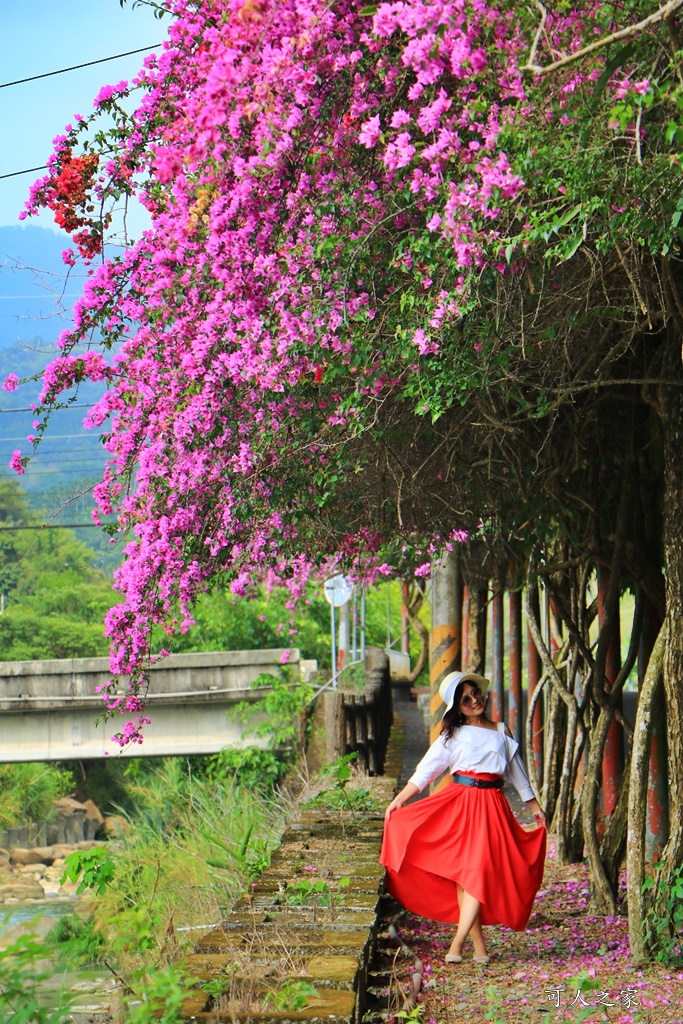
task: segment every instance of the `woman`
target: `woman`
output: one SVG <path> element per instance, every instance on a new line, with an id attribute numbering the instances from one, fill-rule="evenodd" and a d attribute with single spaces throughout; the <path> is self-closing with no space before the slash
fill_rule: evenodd
<path id="1" fill-rule="evenodd" d="M 389 891 L 410 911 L 436 920 L 459 923 L 445 962 L 460 964 L 467 935 L 472 935 L 475 963 L 486 964 L 490 961 L 481 925 L 502 923 L 515 930 L 524 930 L 543 875 L 547 821 L 544 813 L 534 796 L 516 744 L 505 724 L 491 722 L 486 715 L 486 679 L 473 673 L 451 672 L 445 677 L 438 692 L 446 705 L 441 734 L 418 765 L 414 774 L 386 809 L 384 838 L 380 860 L 387 870 Z M 514 817 L 502 792 L 503 780 L 509 779 L 532 811 L 539 828 L 525 832 Z M 453 785 L 405 808 L 406 802 L 446 769 L 453 775 Z"/>

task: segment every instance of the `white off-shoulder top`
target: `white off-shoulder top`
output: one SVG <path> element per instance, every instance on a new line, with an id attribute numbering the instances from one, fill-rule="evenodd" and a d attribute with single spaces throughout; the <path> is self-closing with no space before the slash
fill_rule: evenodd
<path id="1" fill-rule="evenodd" d="M 409 780 L 421 791 L 445 770 L 452 774 L 457 772 L 472 771 L 501 775 L 513 784 L 523 801 L 530 801 L 534 796 L 519 750 L 519 744 L 505 733 L 505 724 L 500 722 L 496 731 L 478 726 L 463 725 L 448 739 L 441 736 L 432 744 Z"/>

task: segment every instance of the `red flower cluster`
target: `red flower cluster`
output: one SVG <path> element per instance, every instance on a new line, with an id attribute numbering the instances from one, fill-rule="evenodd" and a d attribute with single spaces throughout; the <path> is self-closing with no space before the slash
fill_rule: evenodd
<path id="1" fill-rule="evenodd" d="M 73 156 L 71 148 L 67 147 L 62 151 L 59 163 L 59 172 L 49 178 L 43 190 L 44 205 L 54 211 L 56 223 L 71 235 L 82 257 L 88 259 L 102 252 L 103 226 L 99 218 L 91 216 L 95 210 L 92 200 L 91 191 L 94 185 L 99 161 L 98 155 Z"/>

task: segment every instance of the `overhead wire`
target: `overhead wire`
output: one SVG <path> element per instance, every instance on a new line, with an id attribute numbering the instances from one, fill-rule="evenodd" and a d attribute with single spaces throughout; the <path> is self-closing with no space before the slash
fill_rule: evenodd
<path id="1" fill-rule="evenodd" d="M 62 74 L 129 56 L 153 50 L 161 46 L 161 42 L 122 53 L 45 73 L 40 74 L 0 84 L 0 89 L 3 89 Z M 0 181 L 31 173 L 36 173 L 48 169 L 47 165 L 42 165 L 0 175 Z"/>
<path id="2" fill-rule="evenodd" d="M 0 180 L 2 180 L 31 173 L 40 172 L 38 171 L 47 170 L 47 165 L 43 165 L 35 167 L 24 169 L 24 170 L 7 173 L 0 175 Z"/>
<path id="3" fill-rule="evenodd" d="M 2 89 L 62 74 L 129 56 L 155 49 L 163 44 L 158 43 L 133 50 L 103 58 L 68 67 L 45 73 L 40 74 L 17 80 L 0 84 L 0 89 Z"/>
<path id="4" fill-rule="evenodd" d="M 30 530 L 39 531 L 51 529 L 71 529 L 94 528 L 100 528 L 96 524 L 92 523 L 80 523 L 50 524 L 36 525 L 0 526 L 0 532 L 9 531 Z"/>
<path id="5" fill-rule="evenodd" d="M 5 413 L 32 412 L 34 413 L 38 410 L 30 406 L 29 407 L 7 408 L 0 408 L 0 414 Z M 84 403 L 74 403 L 69 405 L 65 405 L 62 409 L 84 408 L 88 408 L 92 407 L 93 402 L 86 402 Z M 58 408 L 57 413 L 61 411 Z"/>

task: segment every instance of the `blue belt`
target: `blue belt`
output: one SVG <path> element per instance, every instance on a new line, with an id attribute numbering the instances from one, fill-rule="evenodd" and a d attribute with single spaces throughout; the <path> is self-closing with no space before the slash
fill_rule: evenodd
<path id="1" fill-rule="evenodd" d="M 503 778 L 492 780 L 483 780 L 455 773 L 452 776 L 454 782 L 461 785 L 485 789 L 496 788 L 502 788 L 504 784 Z"/>

